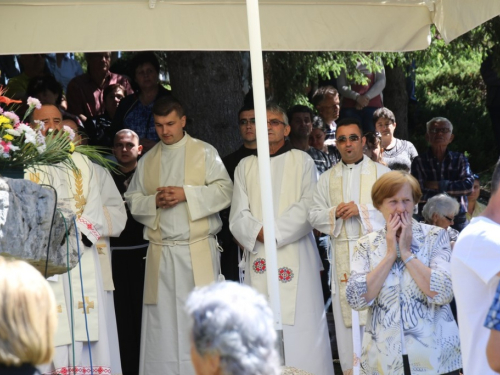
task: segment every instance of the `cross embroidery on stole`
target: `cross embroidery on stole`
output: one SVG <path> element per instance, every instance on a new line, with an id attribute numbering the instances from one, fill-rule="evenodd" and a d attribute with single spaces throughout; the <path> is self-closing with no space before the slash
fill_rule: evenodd
<path id="1" fill-rule="evenodd" d="M 85 297 L 85 309 L 87 314 L 91 313 L 90 312 L 90 308 L 94 309 L 94 301 L 89 301 L 89 297 Z M 79 301 L 78 304 L 78 309 L 83 309 L 84 307 L 84 303 L 81 301 Z M 82 310 L 82 313 L 84 313 L 84 310 Z"/>

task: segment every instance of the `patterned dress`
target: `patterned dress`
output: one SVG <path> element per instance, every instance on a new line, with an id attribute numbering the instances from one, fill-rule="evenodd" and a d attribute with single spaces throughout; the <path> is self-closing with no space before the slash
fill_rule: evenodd
<path id="1" fill-rule="evenodd" d="M 351 274 L 347 287 L 347 300 L 353 309 L 358 310 L 369 308 L 367 324 L 365 328 L 361 360 L 361 374 L 382 375 L 404 375 L 402 337 L 411 368 L 412 374 L 445 374 L 461 367 L 461 358 L 458 328 L 450 309 L 449 304 L 453 296 L 450 269 L 451 248 L 447 232 L 439 227 L 414 222 L 411 252 L 425 265 L 431 268 L 430 290 L 439 293 L 432 298 L 426 296 L 418 286 L 400 258 L 394 263 L 377 297 L 372 301 L 366 301 L 363 296 L 367 291 L 366 276 L 380 263 L 387 253 L 386 230 L 382 229 L 360 238 L 356 246 L 351 265 Z"/>

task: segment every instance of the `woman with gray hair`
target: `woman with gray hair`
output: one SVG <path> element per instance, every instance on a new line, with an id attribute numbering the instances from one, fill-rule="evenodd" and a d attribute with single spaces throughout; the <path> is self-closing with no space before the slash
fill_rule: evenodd
<path id="1" fill-rule="evenodd" d="M 447 230 L 450 240 L 453 249 L 454 244 L 457 239 L 459 232 L 451 227 L 454 222 L 454 217 L 459 213 L 459 204 L 456 200 L 445 194 L 438 194 L 427 201 L 422 210 L 422 214 L 426 223 L 440 227 Z"/>
<path id="2" fill-rule="evenodd" d="M 188 298 L 186 308 L 193 321 L 191 333 L 191 356 L 196 375 L 279 375 L 279 358 L 276 348 L 276 335 L 273 325 L 273 315 L 264 297 L 248 286 L 230 282 L 212 284 L 193 291 Z"/>

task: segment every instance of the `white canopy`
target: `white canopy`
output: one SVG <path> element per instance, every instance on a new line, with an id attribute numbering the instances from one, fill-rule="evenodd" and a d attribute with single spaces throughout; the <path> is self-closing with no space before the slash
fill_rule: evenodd
<path id="1" fill-rule="evenodd" d="M 245 0 L 0 0 L 0 12 L 3 22 L 3 33 L 0 43 L 0 54 L 11 54 L 49 52 L 123 50 L 249 50 L 249 40 Z M 443 38 L 448 42 L 500 13 L 500 0 L 260 0 L 260 9 L 263 50 L 290 51 L 404 51 L 425 49 L 430 42 L 429 29 L 431 24 L 435 23 Z"/>

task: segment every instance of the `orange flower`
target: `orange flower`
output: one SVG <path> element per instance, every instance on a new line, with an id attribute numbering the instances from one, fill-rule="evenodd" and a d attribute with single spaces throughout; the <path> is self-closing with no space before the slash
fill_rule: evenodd
<path id="1" fill-rule="evenodd" d="M 0 103 L 5 103 L 7 105 L 14 104 L 14 103 L 18 104 L 23 102 L 20 100 L 14 100 L 4 96 L 0 96 Z"/>

